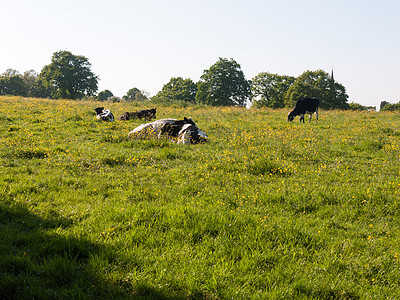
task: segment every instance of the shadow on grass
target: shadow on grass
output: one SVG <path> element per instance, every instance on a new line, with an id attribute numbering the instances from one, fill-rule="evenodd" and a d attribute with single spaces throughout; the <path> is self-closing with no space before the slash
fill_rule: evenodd
<path id="1" fill-rule="evenodd" d="M 113 252 L 102 245 L 80 239 L 62 237 L 55 233 L 49 233 L 49 230 L 69 226 L 68 220 L 60 218 L 45 219 L 35 215 L 22 205 L 11 203 L 0 202 L 0 299 L 173 299 L 161 291 L 154 289 L 148 285 L 133 287 L 128 287 L 106 281 L 104 274 L 109 266 L 115 266 L 118 259 Z"/>

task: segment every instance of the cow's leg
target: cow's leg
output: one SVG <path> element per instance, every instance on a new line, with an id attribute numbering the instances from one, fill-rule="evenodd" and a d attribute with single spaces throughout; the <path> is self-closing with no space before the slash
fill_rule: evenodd
<path id="1" fill-rule="evenodd" d="M 303 122 L 304 124 L 304 114 L 300 114 L 299 117 L 300 115 L 300 122 Z"/>
<path id="2" fill-rule="evenodd" d="M 309 116 L 309 122 L 311 122 L 312 117 L 313 113 L 310 113 Z"/>

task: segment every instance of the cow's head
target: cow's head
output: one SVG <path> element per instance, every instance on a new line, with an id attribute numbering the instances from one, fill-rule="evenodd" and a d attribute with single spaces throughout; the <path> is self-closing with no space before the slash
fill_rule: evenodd
<path id="1" fill-rule="evenodd" d="M 98 115 L 102 113 L 104 109 L 104 107 L 98 107 L 94 109 L 96 113 L 96 115 Z"/>
<path id="2" fill-rule="evenodd" d="M 191 117 L 188 118 L 184 117 L 184 122 L 185 120 L 186 124 L 190 124 L 197 127 L 197 126 L 194 121 L 193 121 Z"/>
<path id="3" fill-rule="evenodd" d="M 287 117 L 287 121 L 290 122 L 288 121 L 293 121 L 295 116 L 292 112 L 290 112 Z"/>

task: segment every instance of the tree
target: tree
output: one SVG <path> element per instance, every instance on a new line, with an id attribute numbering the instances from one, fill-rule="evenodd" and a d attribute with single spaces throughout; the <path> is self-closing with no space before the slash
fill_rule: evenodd
<path id="1" fill-rule="evenodd" d="M 10 75 L 12 76 L 8 76 L 0 77 L 0 95 L 10 95 L 27 96 L 27 89 L 26 85 L 24 81 L 20 75 Z"/>
<path id="2" fill-rule="evenodd" d="M 97 97 L 99 101 L 106 101 L 108 98 L 113 96 L 113 93 L 112 92 L 108 90 L 103 90 L 105 91 L 100 92 Z"/>
<path id="3" fill-rule="evenodd" d="M 225 58 L 219 58 L 219 60 L 207 70 L 204 71 L 197 86 L 198 90 L 196 96 L 196 100 L 197 102 L 215 106 L 230 106 L 234 105 L 245 106 L 251 92 L 250 87 L 250 83 L 245 77 L 238 63 L 234 59 L 229 60 Z"/>
<path id="4" fill-rule="evenodd" d="M 51 92 L 45 85 L 42 79 L 39 78 L 37 73 L 33 70 L 25 71 L 22 76 L 17 70 L 9 68 L 4 72 L 0 78 L 0 94 L 5 94 L 25 96 L 29 96 L 45 98 L 50 97 Z"/>
<path id="5" fill-rule="evenodd" d="M 123 95 L 123 99 L 126 101 L 139 101 L 139 102 L 147 100 L 148 98 L 146 94 L 147 94 L 147 92 L 143 90 L 144 91 L 140 91 L 138 88 L 134 87 L 135 88 L 130 89 L 124 97 Z"/>
<path id="6" fill-rule="evenodd" d="M 127 101 L 134 101 L 136 98 L 136 94 L 141 91 L 135 87 L 129 90 L 125 96 L 123 96 L 123 99 Z"/>
<path id="7" fill-rule="evenodd" d="M 30 95 L 32 94 L 32 90 L 37 81 L 38 77 L 38 74 L 33 70 L 28 70 L 27 72 L 26 70 L 22 76 L 22 78 L 25 83 L 27 90 L 27 94 Z"/>
<path id="8" fill-rule="evenodd" d="M 309 97 L 319 99 L 321 102 L 320 107 L 328 109 L 338 108 L 341 109 L 347 109 L 348 105 L 347 101 L 348 97 L 344 86 L 334 81 L 333 76 L 330 75 L 322 70 L 318 70 L 316 71 L 307 71 L 298 77 L 288 90 L 285 96 L 285 106 L 290 107 L 294 106 L 299 99 Z"/>
<path id="9" fill-rule="evenodd" d="M 282 75 L 274 74 L 267 72 L 263 72 L 254 77 L 251 82 L 252 100 L 252 104 L 256 107 L 282 108 L 285 106 L 284 99 L 285 94 L 291 85 L 295 82 L 296 78 L 291 76 Z"/>
<path id="10" fill-rule="evenodd" d="M 27 94 L 28 90 L 26 85 L 20 74 L 17 70 L 9 68 L 4 72 L 0 78 L 0 95 L 12 95 L 27 96 Z"/>
<path id="11" fill-rule="evenodd" d="M 43 82 L 46 88 L 51 89 L 51 97 L 58 99 L 58 98 L 73 99 L 80 99 L 86 96 L 92 96 L 98 90 L 98 78 L 90 69 L 91 65 L 86 57 L 82 56 L 77 56 L 68 51 L 60 51 L 53 54 L 51 64 L 45 66 L 40 73 L 39 77 Z"/>
<path id="12" fill-rule="evenodd" d="M 390 103 L 386 101 L 381 101 L 380 106 L 380 110 L 383 110 L 384 107 L 389 104 L 390 106 Z"/>
<path id="13" fill-rule="evenodd" d="M 162 89 L 156 96 L 159 97 L 164 97 L 171 100 L 181 100 L 190 102 L 194 102 L 196 97 L 197 89 L 197 85 L 190 79 L 184 79 L 181 77 L 172 77 L 168 83 L 164 85 Z"/>

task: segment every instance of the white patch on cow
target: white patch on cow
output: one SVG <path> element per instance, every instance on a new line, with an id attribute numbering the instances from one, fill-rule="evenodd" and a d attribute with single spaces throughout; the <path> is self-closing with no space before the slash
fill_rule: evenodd
<path id="1" fill-rule="evenodd" d="M 318 107 L 317 107 L 315 112 L 310 111 L 306 111 L 306 114 L 309 114 L 309 123 L 311 120 L 314 113 L 316 116 L 316 120 L 318 120 Z M 301 118 L 301 115 L 300 116 Z"/>
<path id="2" fill-rule="evenodd" d="M 178 139 L 177 144 L 188 144 L 192 143 L 190 141 L 191 135 L 189 130 L 185 131 Z"/>
<path id="3" fill-rule="evenodd" d="M 130 132 L 128 133 L 128 137 L 133 138 L 161 138 L 160 134 L 161 134 L 161 127 L 167 123 L 172 123 L 177 120 L 175 119 L 161 119 L 163 120 L 159 120 L 141 125 L 137 127 Z"/>
<path id="4" fill-rule="evenodd" d="M 171 124 L 175 122 L 176 121 L 177 121 L 176 119 L 172 119 L 168 118 L 170 119 L 165 119 L 157 120 L 151 123 L 154 125 L 154 128 L 158 128 L 160 129 L 164 124 L 169 123 Z"/>
<path id="5" fill-rule="evenodd" d="M 130 132 L 129 131 L 128 137 L 133 138 L 146 138 L 154 136 L 156 136 L 155 134 L 151 123 L 146 123 L 148 124 L 143 124 L 137 127 Z"/>
<path id="6" fill-rule="evenodd" d="M 177 144 L 190 144 L 191 132 L 189 128 L 194 125 L 190 124 L 184 124 L 178 134 L 178 139 Z"/>
<path id="7" fill-rule="evenodd" d="M 183 132 L 187 131 L 188 127 L 193 126 L 192 124 L 184 124 L 178 134 L 178 136 L 182 134 Z"/>

